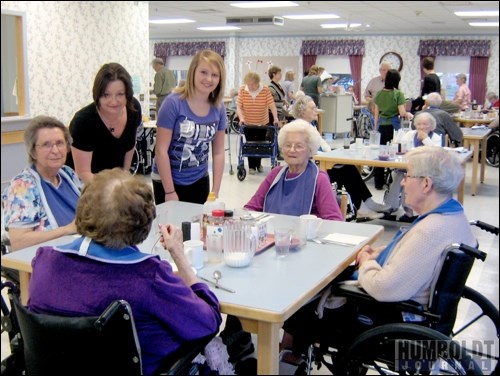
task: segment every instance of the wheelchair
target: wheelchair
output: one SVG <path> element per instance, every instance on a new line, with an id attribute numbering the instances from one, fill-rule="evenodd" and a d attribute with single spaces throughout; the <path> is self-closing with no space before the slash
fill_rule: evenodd
<path id="1" fill-rule="evenodd" d="M 252 157 L 271 158 L 271 167 L 275 167 L 279 164 L 277 159 L 279 154 L 277 138 L 278 134 L 278 127 L 271 125 L 266 126 L 250 125 L 240 125 L 240 139 L 238 151 L 238 157 L 237 176 L 238 180 L 243 181 L 246 177 L 246 170 L 244 164 L 244 157 Z"/>
<path id="2" fill-rule="evenodd" d="M 499 129 L 497 128 L 490 133 L 487 138 L 486 163 L 491 166 L 495 167 L 499 167 L 500 163 L 499 156 Z"/>
<path id="3" fill-rule="evenodd" d="M 18 289 L 13 283 L 2 281 L 2 291 L 6 287 L 10 305 L 10 310 L 2 294 L 2 331 L 8 331 L 11 350 L 11 355 L 2 360 L 2 376 L 39 375 L 139 375 L 143 375 L 141 352 L 131 307 L 125 300 L 115 300 L 98 316 L 67 317 L 33 313 L 21 304 Z M 164 375 L 194 375 L 204 372 L 203 366 L 193 361 L 216 334 L 214 334 L 185 344 L 165 358 L 155 374 Z"/>
<path id="4" fill-rule="evenodd" d="M 393 303 L 378 302 L 356 285 L 345 283 L 338 283 L 331 287 L 336 296 L 347 298 L 347 312 L 352 312 L 352 325 L 344 325 L 340 330 L 347 334 L 339 340 L 339 334 L 322 333 L 319 341 L 309 345 L 305 361 L 297 369 L 296 374 L 309 374 L 315 365 L 318 369 L 324 365 L 332 374 L 347 375 L 381 374 L 469 374 L 474 375 L 489 371 L 496 374 L 498 370 L 499 310 L 478 292 L 466 286 L 466 281 L 475 259 L 485 260 L 486 254 L 478 249 L 462 244 L 452 244 L 444 250 L 442 267 L 432 284 L 429 308 L 411 300 Z M 472 346 L 458 335 L 472 326 L 481 318 L 491 321 L 491 326 L 496 332 L 496 341 L 480 340 L 475 332 L 472 342 Z M 455 328 L 458 305 L 461 300 L 468 300 L 479 307 L 479 314 L 473 318 L 467 317 L 465 324 Z M 498 235 L 498 228 L 479 221 L 472 221 L 470 225 L 475 225 L 484 230 Z M 395 322 L 392 318 L 403 313 L 423 321 L 417 322 Z"/>
<path id="5" fill-rule="evenodd" d="M 238 117 L 235 109 L 227 108 L 226 109 L 227 123 L 227 127 L 229 133 L 231 131 L 237 134 L 240 134 L 239 118 Z"/>

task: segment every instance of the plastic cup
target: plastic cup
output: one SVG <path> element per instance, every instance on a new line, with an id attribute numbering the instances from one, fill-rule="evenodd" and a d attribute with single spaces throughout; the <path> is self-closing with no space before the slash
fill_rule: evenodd
<path id="1" fill-rule="evenodd" d="M 274 230 L 275 239 L 275 243 L 276 255 L 278 258 L 282 258 L 286 257 L 289 253 L 292 237 L 293 230 L 289 229 L 278 228 Z"/>
<path id="2" fill-rule="evenodd" d="M 206 241 L 206 245 L 208 260 L 209 263 L 218 263 L 223 261 L 223 237 L 218 234 L 207 234 Z"/>

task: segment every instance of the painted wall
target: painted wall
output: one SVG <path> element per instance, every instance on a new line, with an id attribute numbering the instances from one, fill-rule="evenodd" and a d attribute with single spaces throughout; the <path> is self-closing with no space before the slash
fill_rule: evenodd
<path id="1" fill-rule="evenodd" d="M 401 73 L 402 77 L 400 88 L 407 97 L 417 97 L 420 91 L 420 60 L 417 53 L 420 40 L 437 39 L 457 39 L 456 36 L 359 36 L 353 37 L 349 36 L 327 37 L 294 37 L 242 38 L 233 37 L 216 39 L 222 41 L 226 41 L 227 50 L 230 52 L 225 60 L 228 71 L 228 81 L 226 85 L 226 94 L 233 87 L 237 87 L 242 81 L 243 76 L 247 69 L 241 57 L 256 56 L 295 56 L 300 55 L 300 50 L 303 40 L 363 39 L 365 43 L 365 54 L 363 59 L 361 87 L 363 91 L 370 79 L 378 74 L 378 67 L 380 58 L 385 52 L 396 51 L 403 57 L 404 65 Z M 492 48 L 488 69 L 488 91 L 499 92 L 499 37 L 467 36 L 459 39 L 491 40 Z M 193 42 L 195 39 L 171 39 L 167 40 L 150 40 L 150 57 L 153 58 L 154 44 L 158 42 Z M 302 59 L 300 59 L 298 76 L 296 79 L 299 84 L 302 79 Z M 233 54 L 233 45 L 237 47 Z"/>
<path id="2" fill-rule="evenodd" d="M 147 2 L 128 1 L 119 2 L 63 1 L 1 1 L 1 10 L 21 11 L 26 12 L 29 97 L 29 112 L 31 116 L 44 114 L 53 116 L 68 124 L 76 111 L 92 101 L 92 86 L 97 71 L 106 62 L 117 62 L 123 65 L 132 76 L 137 78 L 141 93 L 148 92 L 150 65 L 149 52 L 148 6 Z M 2 145 L 2 183 L 11 175 L 4 174 L 4 161 L 8 161 L 10 170 L 19 171 L 26 162 L 24 144 Z M 1 132 L 25 129 L 27 122 L 13 119 L 2 119 Z"/>

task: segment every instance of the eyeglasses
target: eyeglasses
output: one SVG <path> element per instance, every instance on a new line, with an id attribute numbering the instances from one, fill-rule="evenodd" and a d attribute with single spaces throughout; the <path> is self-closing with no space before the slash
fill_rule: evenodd
<path id="1" fill-rule="evenodd" d="M 59 151 L 60 150 L 66 149 L 67 145 L 68 144 L 64 141 L 60 141 L 52 142 L 47 141 L 42 144 L 36 144 L 34 145 L 44 152 L 50 152 L 55 145 Z"/>
<path id="2" fill-rule="evenodd" d="M 284 144 L 282 148 L 285 151 L 290 151 L 293 147 L 295 151 L 300 152 L 304 151 L 307 148 L 306 145 L 302 144 L 290 144 L 286 143 L 288 144 Z"/>
<path id="3" fill-rule="evenodd" d="M 409 174 L 405 172 L 403 175 L 403 180 L 405 181 L 409 178 L 422 179 L 428 177 L 426 176 L 421 176 L 411 175 L 407 175 Z"/>

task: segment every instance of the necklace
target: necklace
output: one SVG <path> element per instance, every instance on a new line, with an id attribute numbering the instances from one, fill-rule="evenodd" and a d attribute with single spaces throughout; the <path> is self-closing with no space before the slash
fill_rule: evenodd
<path id="1" fill-rule="evenodd" d="M 116 127 L 115 125 L 111 125 L 107 119 L 106 121 L 103 115 L 100 111 L 99 108 L 97 111 L 102 121 L 107 128 L 111 133 L 114 133 L 116 129 Z M 120 119 L 119 119 L 114 123 L 119 123 L 120 121 Z M 124 112 L 122 110 L 122 114 L 119 115 L 120 118 Z"/>

